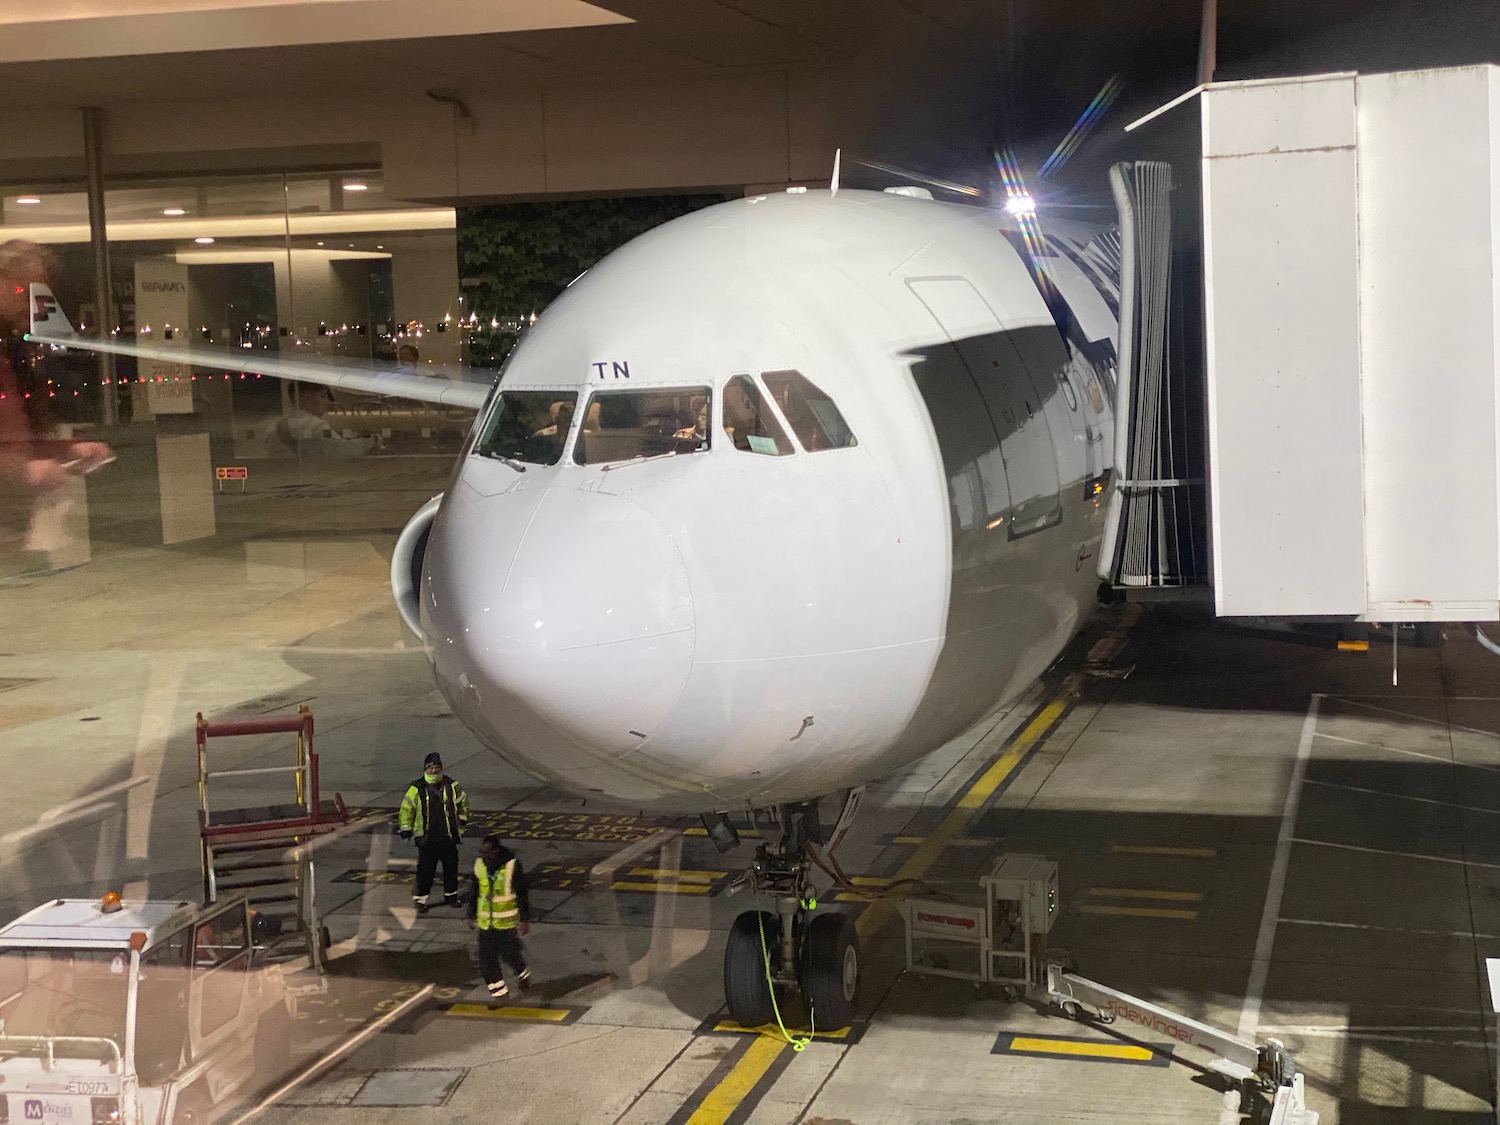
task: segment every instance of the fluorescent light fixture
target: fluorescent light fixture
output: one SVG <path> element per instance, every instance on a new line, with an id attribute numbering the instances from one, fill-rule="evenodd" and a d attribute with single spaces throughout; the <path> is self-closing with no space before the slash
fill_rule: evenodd
<path id="1" fill-rule="evenodd" d="M 354 211 L 197 218 L 192 225 L 215 237 L 305 237 L 376 234 L 384 236 L 393 232 L 430 231 L 453 231 L 457 218 L 453 208 L 417 208 L 387 211 L 362 209 Z M 87 222 L 0 226 L 5 236 L 49 244 L 86 243 L 91 239 Z M 118 241 L 149 241 L 181 239 L 183 224 L 152 219 L 110 222 L 110 237 Z"/>
<path id="2" fill-rule="evenodd" d="M 198 245 L 207 245 L 212 244 L 216 241 L 213 237 L 199 237 L 194 240 Z"/>
<path id="3" fill-rule="evenodd" d="M 1037 210 L 1035 200 L 1031 195 L 1025 193 L 1010 196 L 1005 203 L 1005 210 L 1013 216 L 1034 216 Z"/>
<path id="4" fill-rule="evenodd" d="M 362 192 L 368 190 L 368 184 L 363 181 L 345 181 L 342 186 L 344 191 L 355 192 Z"/>
<path id="5" fill-rule="evenodd" d="M 186 215 L 186 210 L 179 207 L 169 207 L 162 210 L 162 215 L 170 217 L 180 217 Z"/>
<path id="6" fill-rule="evenodd" d="M 16 204 L 27 205 L 41 204 L 41 198 L 33 196 L 23 196 L 16 199 Z"/>

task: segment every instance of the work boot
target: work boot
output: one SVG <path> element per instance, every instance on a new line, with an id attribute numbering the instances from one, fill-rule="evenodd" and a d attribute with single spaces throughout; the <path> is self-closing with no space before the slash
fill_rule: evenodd
<path id="1" fill-rule="evenodd" d="M 455 909 L 460 909 L 463 905 L 457 892 L 449 893 L 445 892 L 444 899 L 446 905 Z"/>
<path id="2" fill-rule="evenodd" d="M 503 979 L 487 986 L 490 996 L 489 1007 L 493 1009 L 504 1006 L 500 1003 L 508 998 L 508 988 Z"/>
<path id="3" fill-rule="evenodd" d="M 414 897 L 414 904 L 417 914 L 424 915 L 431 909 L 425 897 L 418 898 Z"/>
<path id="4" fill-rule="evenodd" d="M 531 975 L 529 968 L 523 968 L 518 975 L 518 982 L 522 991 L 528 993 L 532 990 Z"/>

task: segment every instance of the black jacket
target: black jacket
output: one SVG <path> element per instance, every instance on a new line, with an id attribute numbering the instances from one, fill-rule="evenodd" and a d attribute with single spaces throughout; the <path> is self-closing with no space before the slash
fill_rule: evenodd
<path id="1" fill-rule="evenodd" d="M 513 874 L 513 890 L 517 899 L 520 920 L 529 923 L 531 919 L 531 911 L 529 899 L 529 887 L 524 869 L 514 852 L 502 844 L 499 848 L 499 857 L 495 865 L 487 865 L 491 879 L 509 862 L 514 859 L 516 863 Z M 471 870 L 469 877 L 470 887 L 467 897 L 467 914 L 470 919 L 477 918 L 478 880 Z M 476 863 L 484 861 L 480 859 Z"/>

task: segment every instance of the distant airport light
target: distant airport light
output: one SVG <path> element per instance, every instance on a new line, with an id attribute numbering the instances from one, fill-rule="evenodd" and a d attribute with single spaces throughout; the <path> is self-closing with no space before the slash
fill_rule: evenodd
<path id="1" fill-rule="evenodd" d="M 169 217 L 180 217 L 186 215 L 186 210 L 179 207 L 170 207 L 163 209 L 162 214 Z"/>
<path id="2" fill-rule="evenodd" d="M 216 241 L 213 237 L 203 237 L 194 238 L 195 243 L 202 245 L 207 245 L 212 244 Z"/>
<path id="3" fill-rule="evenodd" d="M 360 192 L 368 190 L 368 185 L 362 181 L 345 181 L 343 184 L 343 190 L 351 192 Z"/>
<path id="4" fill-rule="evenodd" d="M 16 203 L 22 205 L 35 205 L 41 203 L 41 198 L 34 196 L 24 196 L 16 198 Z"/>
<path id="5" fill-rule="evenodd" d="M 1005 210 L 1013 216 L 1034 216 L 1036 212 L 1036 204 L 1034 199 L 1031 195 L 1024 193 L 1010 196 L 1005 202 Z"/>

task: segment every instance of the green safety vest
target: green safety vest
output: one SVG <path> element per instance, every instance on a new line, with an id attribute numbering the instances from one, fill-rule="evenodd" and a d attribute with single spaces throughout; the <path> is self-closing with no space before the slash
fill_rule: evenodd
<path id="1" fill-rule="evenodd" d="M 424 778 L 412 783 L 405 794 L 398 811 L 398 825 L 404 830 L 411 830 L 416 837 L 433 834 L 431 821 L 440 816 L 448 838 L 455 840 L 461 839 L 469 818 L 469 807 L 467 795 L 455 781 L 445 775 L 437 784 L 427 784 Z M 430 802 L 432 815 L 430 820 L 428 815 Z"/>
<path id="2" fill-rule="evenodd" d="M 516 859 L 509 860 L 500 871 L 497 878 L 492 879 L 488 868 L 482 858 L 475 861 L 474 873 L 476 881 L 476 915 L 475 924 L 478 929 L 511 929 L 517 925 L 519 918 L 519 904 L 512 885 Z"/>

